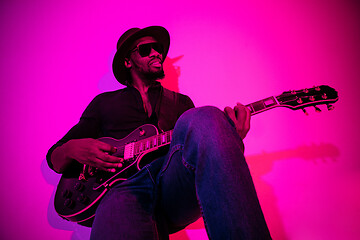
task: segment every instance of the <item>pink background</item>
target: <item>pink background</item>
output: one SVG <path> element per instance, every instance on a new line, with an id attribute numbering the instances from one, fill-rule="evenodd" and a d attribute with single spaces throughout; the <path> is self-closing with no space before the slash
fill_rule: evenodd
<path id="1" fill-rule="evenodd" d="M 357 153 L 359 129 L 359 112 L 356 108 L 360 61 L 360 27 L 359 2 L 348 0 L 273 0 L 235 1 L 225 0 L 214 2 L 193 0 L 189 1 L 101 1 L 4 0 L 0 4 L 1 45 L 1 85 L 0 89 L 1 119 L 1 162 L 0 239 L 88 239 L 89 229 L 59 219 L 53 208 L 53 196 L 59 176 L 48 169 L 44 160 L 47 150 L 76 123 L 85 107 L 97 93 L 122 87 L 112 76 L 111 63 L 118 37 L 128 28 L 161 25 L 169 30 L 172 41 L 166 65 L 167 76 L 163 85 L 191 96 L 197 106 L 214 105 L 220 108 L 240 102 L 245 104 L 292 89 L 298 89 L 324 84 L 332 86 L 338 90 L 340 98 L 333 111 L 316 113 L 311 108 L 307 117 L 300 111 L 278 108 L 253 117 L 251 130 L 245 140 L 247 158 L 270 230 L 275 240 L 305 240 L 339 239 L 356 240 L 360 234 L 359 222 L 360 216 L 360 161 Z M 202 222 L 198 221 L 183 231 L 172 236 L 171 240 L 190 239 L 207 239 Z"/>

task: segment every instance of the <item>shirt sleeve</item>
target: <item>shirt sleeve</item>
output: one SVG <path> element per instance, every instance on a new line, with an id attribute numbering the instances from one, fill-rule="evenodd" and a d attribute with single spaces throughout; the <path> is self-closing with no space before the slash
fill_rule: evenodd
<path id="1" fill-rule="evenodd" d="M 190 109 L 195 107 L 195 106 L 193 102 L 190 97 L 189 97 L 186 95 L 180 94 L 179 99 L 179 109 L 178 113 L 179 113 L 178 117 L 179 117 L 186 111 Z"/>
<path id="2" fill-rule="evenodd" d="M 50 168 L 53 169 L 53 166 L 51 160 L 51 154 L 57 147 L 61 146 L 67 142 L 72 139 L 91 138 L 98 138 L 101 130 L 100 126 L 99 109 L 99 95 L 92 100 L 83 113 L 78 123 L 74 126 L 56 143 L 50 148 L 46 156 L 47 162 Z"/>

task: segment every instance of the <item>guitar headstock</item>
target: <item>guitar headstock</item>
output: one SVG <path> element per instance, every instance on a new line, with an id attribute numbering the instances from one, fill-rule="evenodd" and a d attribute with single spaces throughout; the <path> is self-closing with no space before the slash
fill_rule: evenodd
<path id="1" fill-rule="evenodd" d="M 306 89 L 285 92 L 275 98 L 278 100 L 279 106 L 287 107 L 295 110 L 302 109 L 305 113 L 304 107 L 314 106 L 317 112 L 321 110 L 316 106 L 319 105 L 326 104 L 329 111 L 333 109 L 332 103 L 335 103 L 338 99 L 338 94 L 336 90 L 326 85 L 323 85 L 315 87 Z"/>

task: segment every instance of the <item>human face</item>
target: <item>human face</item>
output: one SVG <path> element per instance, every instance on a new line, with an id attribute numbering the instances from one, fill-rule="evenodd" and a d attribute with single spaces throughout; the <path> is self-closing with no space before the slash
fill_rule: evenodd
<path id="1" fill-rule="evenodd" d="M 140 46 L 144 44 L 157 44 L 157 41 L 152 37 L 143 37 L 134 42 L 131 48 L 129 58 L 125 59 L 125 63 L 126 67 L 130 69 L 131 74 L 134 74 L 140 77 L 143 77 L 149 80 L 153 80 L 160 79 L 164 77 L 163 64 L 163 58 L 162 51 L 155 46 L 151 47 L 148 55 L 144 55 Z M 154 50 L 158 49 L 158 51 Z"/>
<path id="2" fill-rule="evenodd" d="M 160 43 L 154 42 L 150 42 L 152 43 L 144 43 L 146 44 L 141 43 L 136 46 L 131 52 L 137 51 L 141 57 L 146 57 L 150 55 L 152 49 L 156 51 L 158 53 L 163 54 L 163 47 Z"/>

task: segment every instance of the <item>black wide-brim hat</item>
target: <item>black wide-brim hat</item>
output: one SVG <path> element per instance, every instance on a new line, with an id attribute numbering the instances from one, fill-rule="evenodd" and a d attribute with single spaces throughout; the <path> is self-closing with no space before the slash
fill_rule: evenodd
<path id="1" fill-rule="evenodd" d="M 125 60 L 130 50 L 131 45 L 138 39 L 147 36 L 151 36 L 156 40 L 163 45 L 164 52 L 163 55 L 163 59 L 165 59 L 169 50 L 170 38 L 168 31 L 164 27 L 158 26 L 152 26 L 141 29 L 139 28 L 132 28 L 126 31 L 119 39 L 117 45 L 117 51 L 114 57 L 112 67 L 115 78 L 123 85 L 128 85 L 129 79 L 128 69 L 125 66 Z"/>

